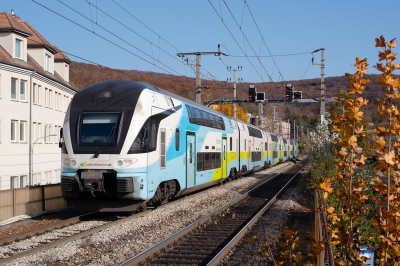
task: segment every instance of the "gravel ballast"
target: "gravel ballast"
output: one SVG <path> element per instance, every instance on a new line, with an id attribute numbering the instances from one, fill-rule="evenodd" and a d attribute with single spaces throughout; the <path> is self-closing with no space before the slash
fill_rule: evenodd
<path id="1" fill-rule="evenodd" d="M 257 238 L 257 242 L 246 243 L 242 239 L 237 246 L 221 261 L 220 266 L 247 265 L 274 265 L 272 260 L 271 253 L 276 255 L 277 250 L 276 246 L 283 232 L 283 228 L 287 226 L 292 229 L 291 221 L 293 217 L 300 213 L 312 214 L 314 206 L 312 201 L 304 196 L 304 187 L 305 177 L 310 168 L 306 167 L 300 172 L 302 175 L 297 182 L 293 183 L 291 187 L 279 198 L 274 202 L 270 209 L 265 212 L 261 218 L 246 235 L 245 238 L 251 238 L 254 234 Z M 267 264 L 265 257 L 257 255 L 251 255 L 250 252 L 261 252 L 260 244 L 263 244 L 268 243 L 270 250 L 270 258 Z M 310 226 L 312 229 L 312 221 L 310 221 Z M 298 232 L 301 233 L 309 233 L 307 232 Z M 305 240 L 308 245 L 309 241 Z"/>
<path id="2" fill-rule="evenodd" d="M 253 187 L 258 183 L 269 179 L 277 174 L 287 170 L 294 164 L 291 162 L 285 162 L 270 169 L 264 170 L 246 177 L 233 181 L 221 186 L 217 186 L 189 196 L 180 200 L 164 205 L 147 214 L 142 217 L 137 218 L 118 224 L 89 237 L 64 244 L 52 249 L 37 253 L 34 255 L 17 260 L 7 265 L 50 265 L 55 262 L 58 265 L 114 265 L 122 262 L 148 248 L 195 221 L 213 211 L 237 197 Z M 47 234 L 57 234 L 56 230 Z"/>

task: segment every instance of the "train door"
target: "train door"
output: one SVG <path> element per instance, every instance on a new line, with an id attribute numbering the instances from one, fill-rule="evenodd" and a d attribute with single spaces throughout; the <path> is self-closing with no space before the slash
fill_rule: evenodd
<path id="1" fill-rule="evenodd" d="M 222 178 L 225 178 L 227 175 L 227 143 L 227 137 L 223 137 L 222 140 L 222 164 L 221 168 L 222 174 Z"/>
<path id="2" fill-rule="evenodd" d="M 193 132 L 187 132 L 186 141 L 186 187 L 189 188 L 194 186 L 195 184 L 195 153 L 195 133 Z"/>

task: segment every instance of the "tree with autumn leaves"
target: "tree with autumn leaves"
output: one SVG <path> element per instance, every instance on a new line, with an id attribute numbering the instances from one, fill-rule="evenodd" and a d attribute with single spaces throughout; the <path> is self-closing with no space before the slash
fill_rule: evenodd
<path id="1" fill-rule="evenodd" d="M 393 79 L 392 72 L 400 68 L 400 64 L 393 64 L 397 56 L 390 50 L 398 45 L 394 39 L 388 42 L 382 36 L 376 39 L 376 46 L 383 50 L 379 52 L 379 61 L 385 64 L 379 63 L 374 67 L 382 73 L 377 82 L 386 86 L 385 99 L 376 99 L 379 115 L 386 118 L 387 126 L 373 128 L 378 135 L 374 147 L 377 160 L 375 168 L 379 171 L 373 175 L 372 180 L 368 180 L 365 176 L 356 174 L 365 164 L 366 158 L 362 152 L 358 152 L 358 138 L 365 135 L 365 128 L 356 123 L 362 121 L 363 113 L 360 109 L 369 102 L 360 96 L 370 80 L 363 78 L 368 68 L 367 60 L 356 59 L 356 74 L 345 74 L 350 80 L 348 93 L 354 95 L 354 99 L 344 99 L 336 98 L 344 107 L 344 112 L 339 116 L 335 116 L 333 130 L 341 135 L 336 144 L 338 145 L 338 158 L 335 163 L 337 171 L 334 177 L 321 177 L 322 181 L 314 188 L 323 193 L 321 199 L 323 208 L 319 210 L 325 213 L 328 218 L 329 232 L 329 241 L 334 252 L 334 260 L 336 265 L 361 265 L 366 261 L 365 257 L 360 256 L 362 230 L 359 226 L 365 217 L 367 200 L 376 202 L 375 209 L 373 213 L 374 218 L 371 224 L 378 233 L 369 237 L 379 244 L 370 249 L 377 250 L 379 265 L 399 265 L 400 249 L 399 243 L 400 221 L 400 174 L 396 171 L 399 167 L 399 157 L 395 150 L 400 148 L 400 141 L 393 141 L 394 136 L 400 135 L 400 114 L 393 102 L 400 99 L 399 88 L 399 79 Z M 369 197 L 371 188 L 376 192 Z M 329 199 L 334 197 L 339 200 L 334 201 Z"/>
<path id="2" fill-rule="evenodd" d="M 233 114 L 234 108 L 233 104 L 220 104 L 216 105 L 211 105 L 210 108 L 212 108 L 216 110 L 221 112 L 226 115 L 229 116 L 233 117 Z M 248 122 L 248 118 L 243 110 L 238 104 L 236 108 L 237 114 L 237 119 L 241 120 L 247 123 Z"/>

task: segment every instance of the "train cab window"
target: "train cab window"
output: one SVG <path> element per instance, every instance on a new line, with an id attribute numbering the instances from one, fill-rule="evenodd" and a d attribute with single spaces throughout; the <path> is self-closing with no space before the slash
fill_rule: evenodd
<path id="1" fill-rule="evenodd" d="M 232 151 L 232 144 L 233 146 L 232 141 L 232 137 L 230 137 L 230 151 Z"/>
<path id="2" fill-rule="evenodd" d="M 216 159 L 216 153 L 210 153 L 210 169 L 215 169 L 216 164 L 215 159 L 216 161 L 215 157 Z"/>
<path id="3" fill-rule="evenodd" d="M 221 168 L 221 153 L 216 153 L 216 162 L 215 160 L 216 164 L 216 168 Z"/>
<path id="4" fill-rule="evenodd" d="M 117 145 L 118 130 L 119 126 L 120 117 L 120 113 L 83 113 L 81 118 L 79 145 L 90 145 L 101 146 L 107 143 L 110 145 Z"/>
<path id="5" fill-rule="evenodd" d="M 201 153 L 197 153 L 197 171 L 202 171 L 203 169 L 203 155 L 205 155 Z"/>
<path id="6" fill-rule="evenodd" d="M 210 153 L 205 153 L 204 156 L 204 170 L 210 169 Z"/>
<path id="7" fill-rule="evenodd" d="M 221 129 L 221 126 L 219 122 L 219 117 L 215 115 L 214 116 L 216 127 L 217 129 Z"/>
<path id="8" fill-rule="evenodd" d="M 180 139 L 180 134 L 179 129 L 176 129 L 175 142 L 176 147 L 176 151 L 179 151 Z"/>

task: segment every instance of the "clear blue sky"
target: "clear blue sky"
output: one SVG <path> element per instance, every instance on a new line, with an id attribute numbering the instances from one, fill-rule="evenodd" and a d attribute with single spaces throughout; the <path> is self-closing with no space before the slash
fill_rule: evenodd
<path id="1" fill-rule="evenodd" d="M 274 81 L 282 80 L 278 72 L 277 66 L 285 80 L 298 80 L 303 76 L 312 58 L 311 53 L 294 56 L 274 56 L 277 68 L 270 57 L 261 57 L 262 66 L 256 57 L 249 58 L 254 68 L 245 57 L 233 57 L 244 55 L 238 45 L 250 56 L 254 56 L 252 49 L 245 39 L 222 0 L 210 0 L 238 43 L 232 37 L 211 5 L 208 0 L 185 1 L 161 0 L 134 1 L 120 0 L 62 0 L 67 4 L 85 16 L 94 20 L 98 25 L 92 23 L 58 1 L 36 0 L 41 4 L 113 42 L 131 52 L 127 52 L 52 12 L 32 1 L 26 0 L 2 1 L 1 5 L 1 12 L 10 12 L 12 8 L 22 21 L 27 21 L 51 43 L 58 46 L 62 50 L 111 68 L 167 73 L 165 70 L 177 75 L 195 76 L 192 70 L 176 58 L 177 48 L 180 52 L 217 51 L 217 45 L 221 43 L 221 50 L 233 56 L 221 56 L 222 62 L 213 55 L 201 56 L 202 74 L 206 74 L 206 69 L 220 81 L 232 76 L 223 64 L 234 67 L 242 66 L 244 70 L 237 75 L 247 82 L 256 82 L 269 81 L 267 71 Z M 325 47 L 325 77 L 340 76 L 347 72 L 353 73 L 355 69 L 351 65 L 356 57 L 369 59 L 371 73 L 378 73 L 371 67 L 377 63 L 378 49 L 374 47 L 376 37 L 383 35 L 389 40 L 400 36 L 399 26 L 394 12 L 388 16 L 382 12 L 400 11 L 400 1 L 374 1 L 370 0 L 358 1 L 330 1 L 310 0 L 306 1 L 290 0 L 284 1 L 248 0 L 247 2 L 268 47 L 272 55 L 280 55 L 310 52 Z M 264 44 L 244 1 L 225 0 L 257 55 L 270 56 Z M 311 64 L 303 79 L 320 78 L 320 67 Z M 96 6 L 130 28 L 129 30 L 100 11 L 96 11 Z M 116 2 L 156 33 L 151 31 L 114 3 Z M 316 63 L 320 63 L 320 51 L 314 55 Z M 102 26 L 119 37 L 121 40 L 97 26 Z M 132 30 L 153 43 L 152 45 L 131 31 Z M 174 48 L 157 36 L 159 35 L 176 48 Z M 147 62 L 131 54 L 135 54 L 147 60 Z M 69 56 L 76 62 L 82 60 Z M 173 56 L 160 50 L 157 45 Z M 190 55 L 189 59 L 194 61 L 195 57 Z M 156 68 L 153 63 L 164 69 Z"/>

